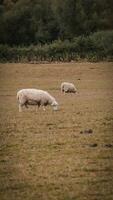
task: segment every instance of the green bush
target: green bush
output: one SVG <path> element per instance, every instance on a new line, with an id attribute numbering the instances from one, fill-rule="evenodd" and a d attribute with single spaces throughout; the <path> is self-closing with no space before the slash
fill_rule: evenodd
<path id="1" fill-rule="evenodd" d="M 0 45 L 0 62 L 46 62 L 44 61 L 51 62 L 60 61 L 64 62 L 77 61 L 81 59 L 87 59 L 87 61 L 93 61 L 93 62 L 105 60 L 112 61 L 113 59 L 113 31 L 109 31 L 105 32 L 97 32 L 89 36 L 85 37 L 86 36 L 81 36 L 73 38 L 71 41 L 67 40 L 64 41 L 58 40 L 50 44 L 40 45 L 33 45 L 27 46 L 29 47 L 23 46 L 24 47 L 18 46 L 10 47 L 6 45 Z"/>

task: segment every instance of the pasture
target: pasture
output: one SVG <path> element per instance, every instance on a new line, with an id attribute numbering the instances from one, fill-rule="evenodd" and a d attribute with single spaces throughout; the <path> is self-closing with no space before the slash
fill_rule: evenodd
<path id="1" fill-rule="evenodd" d="M 0 200 L 87 200 L 113 200 L 113 63 L 104 62 L 102 63 L 78 63 L 44 64 L 0 64 Z M 45 112 L 41 107 L 36 113 L 34 106 L 26 109 L 21 113 L 18 112 L 18 103 L 16 97 L 17 91 L 23 88 L 38 88 L 46 90 L 55 97 L 59 104 L 59 110 L 55 112 L 48 106 Z M 60 84 L 64 81 L 73 82 L 78 90 L 78 94 L 66 94 L 64 95 L 60 93 Z"/>

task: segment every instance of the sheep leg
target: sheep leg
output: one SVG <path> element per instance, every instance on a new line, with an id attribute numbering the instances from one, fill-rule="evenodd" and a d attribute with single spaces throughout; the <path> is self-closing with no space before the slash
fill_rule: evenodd
<path id="1" fill-rule="evenodd" d="M 36 113 L 40 107 L 40 105 L 36 105 Z"/>
<path id="2" fill-rule="evenodd" d="M 46 110 L 44 106 L 43 107 L 44 112 Z"/>
<path id="3" fill-rule="evenodd" d="M 22 112 L 22 106 L 23 105 L 19 104 L 19 112 Z"/>

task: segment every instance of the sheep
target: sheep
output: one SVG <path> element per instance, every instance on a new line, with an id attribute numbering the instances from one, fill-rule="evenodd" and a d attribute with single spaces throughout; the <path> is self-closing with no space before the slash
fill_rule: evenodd
<path id="1" fill-rule="evenodd" d="M 19 102 L 19 112 L 22 112 L 22 108 L 24 105 L 27 109 L 28 107 L 28 105 L 35 105 L 39 107 L 42 106 L 45 111 L 45 106 L 50 105 L 53 107 L 53 110 L 57 110 L 58 108 L 58 104 L 54 97 L 52 96 L 47 92 L 43 90 L 35 89 L 23 89 L 17 92 L 17 98 Z"/>
<path id="2" fill-rule="evenodd" d="M 62 83 L 61 84 L 61 92 L 68 93 L 76 93 L 77 91 L 77 90 L 74 85 L 73 83 L 64 82 Z"/>

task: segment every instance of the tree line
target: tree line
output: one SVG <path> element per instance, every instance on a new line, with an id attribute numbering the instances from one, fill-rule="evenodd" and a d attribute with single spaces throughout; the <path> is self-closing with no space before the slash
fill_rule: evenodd
<path id="1" fill-rule="evenodd" d="M 10 46 L 17 46 L 22 45 L 20 46 L 37 45 L 43 45 L 52 43 L 58 40 L 64 41 L 67 40 L 72 41 L 76 37 L 81 37 L 79 36 L 87 37 L 95 32 L 106 31 L 113 30 L 113 13 L 112 15 L 113 7 L 113 0 L 0 0 L 0 44 L 7 44 Z"/>
<path id="2" fill-rule="evenodd" d="M 113 61 L 113 31 L 100 31 L 102 32 L 98 32 L 91 34 L 93 35 L 85 36 L 79 36 L 75 37 L 70 41 L 71 40 L 67 40 L 61 41 L 63 40 L 57 40 L 49 44 L 37 45 L 22 46 L 18 46 L 0 45 L 0 62 L 28 62 L 32 63 L 49 62 L 63 62 L 78 61 L 85 60 L 93 62 L 102 61 Z"/>

